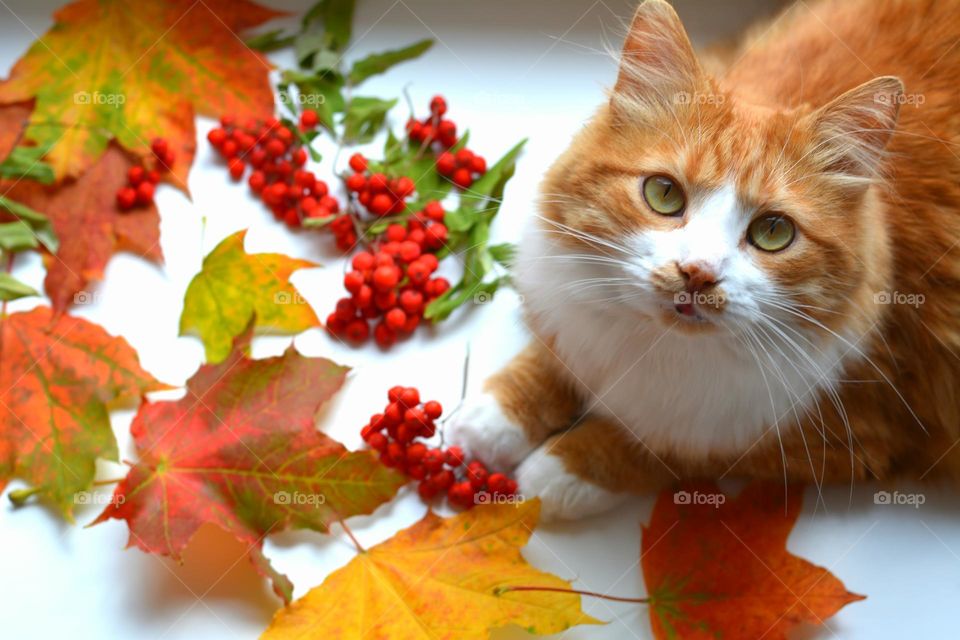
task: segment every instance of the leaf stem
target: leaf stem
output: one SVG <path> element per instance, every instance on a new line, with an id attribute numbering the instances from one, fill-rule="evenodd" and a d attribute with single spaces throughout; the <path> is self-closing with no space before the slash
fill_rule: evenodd
<path id="1" fill-rule="evenodd" d="M 43 491 L 44 487 L 31 487 L 29 488 L 20 489 L 12 491 L 8 494 L 8 497 L 13 504 L 18 507 L 23 506 L 30 497 Z"/>
<path id="2" fill-rule="evenodd" d="M 346 533 L 360 554 L 361 553 L 366 553 L 366 549 L 362 546 L 344 520 L 338 513 L 334 512 L 335 515 L 338 522 Z"/>
<path id="3" fill-rule="evenodd" d="M 551 592 L 582 595 L 610 601 L 622 602 L 640 604 L 649 604 L 651 599 L 647 597 L 639 598 L 634 598 L 614 596 L 591 591 L 543 586 L 537 586 L 507 585 L 509 586 L 497 587 L 494 592 L 497 596 L 510 592 Z"/>

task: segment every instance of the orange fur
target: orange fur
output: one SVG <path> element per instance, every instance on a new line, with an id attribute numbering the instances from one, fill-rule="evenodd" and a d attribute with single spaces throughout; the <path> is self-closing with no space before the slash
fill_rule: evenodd
<path id="1" fill-rule="evenodd" d="M 620 76 L 611 97 L 551 169 L 544 183 L 543 217 L 601 238 L 618 238 L 636 229 L 670 229 L 685 221 L 649 213 L 637 189 L 637 176 L 664 171 L 699 189 L 717 188 L 733 175 L 738 196 L 759 207 L 789 212 L 799 225 L 800 239 L 786 251 L 756 256 L 764 271 L 799 301 L 822 327 L 821 339 L 830 340 L 829 331 L 848 331 L 865 357 L 850 361 L 837 390 L 850 425 L 820 389 L 822 416 L 803 415 L 779 435 L 769 432 L 753 446 L 736 454 L 696 456 L 684 451 L 650 448 L 613 420 L 585 413 L 594 399 L 577 393 L 538 316 L 529 315 L 534 343 L 487 386 L 535 443 L 568 426 L 574 430 L 553 436 L 551 448 L 577 474 L 609 489 L 641 491 L 681 477 L 734 475 L 808 481 L 849 482 L 860 479 L 957 477 L 960 471 L 960 329 L 960 35 L 959 0 L 825 0 L 795 5 L 769 24 L 754 28 L 721 75 L 708 76 L 696 62 L 678 18 L 664 2 L 649 0 L 639 9 L 626 42 Z M 654 284 L 666 293 L 684 291 L 684 276 L 670 266 L 657 271 Z M 923 295 L 923 305 L 876 304 L 875 295 L 884 291 Z M 679 106 L 667 100 L 679 92 L 706 98 Z M 586 250 L 581 238 L 565 237 L 572 251 Z M 675 329 L 695 333 L 702 329 L 684 324 Z"/>

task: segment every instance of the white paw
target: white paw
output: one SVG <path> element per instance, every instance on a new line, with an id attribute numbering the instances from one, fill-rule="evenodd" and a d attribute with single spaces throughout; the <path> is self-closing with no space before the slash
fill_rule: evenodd
<path id="1" fill-rule="evenodd" d="M 445 442 L 460 446 L 468 457 L 480 460 L 490 469 L 498 471 L 510 471 L 533 450 L 535 445 L 529 441 L 522 427 L 513 423 L 503 412 L 495 398 L 488 392 L 466 400 L 461 408 L 444 428 Z"/>
<path id="2" fill-rule="evenodd" d="M 541 501 L 541 521 L 572 520 L 588 516 L 605 511 L 613 507 L 624 499 L 624 494 L 610 492 L 568 471 L 560 457 L 549 453 L 549 443 L 540 447 L 524 460 L 517 470 L 516 475 L 519 495 L 527 499 L 539 497 Z"/>

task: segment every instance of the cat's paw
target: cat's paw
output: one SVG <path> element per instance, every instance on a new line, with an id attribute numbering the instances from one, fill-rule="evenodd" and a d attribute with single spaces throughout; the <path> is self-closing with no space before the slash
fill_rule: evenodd
<path id="1" fill-rule="evenodd" d="M 525 459 L 516 472 L 516 479 L 518 483 L 518 494 L 525 499 L 537 497 L 541 500 L 540 521 L 574 520 L 596 514 L 611 509 L 624 499 L 626 495 L 609 491 L 568 471 L 562 459 L 558 456 L 550 453 L 550 442 L 541 446 Z"/>
<path id="2" fill-rule="evenodd" d="M 485 393 L 466 400 L 460 410 L 452 416 L 448 424 L 444 425 L 444 437 L 446 442 L 460 446 L 469 459 L 481 460 L 488 468 L 498 471 L 510 471 L 533 450 L 535 444 L 530 442 L 523 428 L 512 421 L 505 415 L 493 394 Z"/>

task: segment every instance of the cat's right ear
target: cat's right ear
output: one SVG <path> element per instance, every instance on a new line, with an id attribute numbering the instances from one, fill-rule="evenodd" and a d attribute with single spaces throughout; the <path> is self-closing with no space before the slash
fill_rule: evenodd
<path id="1" fill-rule="evenodd" d="M 671 109 L 695 92 L 704 76 L 679 17 L 671 6 L 663 0 L 645 0 L 636 11 L 626 38 L 620 64 L 619 74 L 612 96 L 613 107 L 623 104 L 642 108 Z"/>

